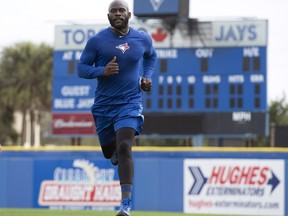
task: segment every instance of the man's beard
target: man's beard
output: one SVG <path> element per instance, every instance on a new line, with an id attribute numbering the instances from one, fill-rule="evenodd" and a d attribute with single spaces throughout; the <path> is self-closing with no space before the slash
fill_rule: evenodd
<path id="1" fill-rule="evenodd" d="M 112 22 L 114 21 L 109 18 L 110 25 L 114 28 L 120 31 L 123 29 L 125 29 L 128 25 L 129 18 L 126 18 L 124 19 L 122 24 L 120 25 L 116 25 Z"/>

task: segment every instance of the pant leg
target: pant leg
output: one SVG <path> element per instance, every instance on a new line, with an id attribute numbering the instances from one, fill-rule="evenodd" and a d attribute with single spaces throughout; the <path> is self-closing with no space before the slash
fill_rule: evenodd
<path id="1" fill-rule="evenodd" d="M 121 185 L 126 184 L 131 185 L 133 184 L 134 172 L 134 164 L 132 156 L 132 146 L 135 134 L 135 130 L 132 128 L 121 128 L 117 131 L 116 135 L 117 143 L 118 163 L 118 171 L 120 183 Z"/>

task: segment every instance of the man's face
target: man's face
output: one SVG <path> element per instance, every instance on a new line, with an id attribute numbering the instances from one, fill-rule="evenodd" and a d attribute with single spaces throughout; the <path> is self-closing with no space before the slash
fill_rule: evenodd
<path id="1" fill-rule="evenodd" d="M 131 15 L 131 14 L 126 6 L 120 2 L 114 2 L 116 3 L 112 3 L 109 8 L 108 18 L 111 26 L 119 30 L 121 30 L 127 27 L 129 19 L 130 19 Z"/>

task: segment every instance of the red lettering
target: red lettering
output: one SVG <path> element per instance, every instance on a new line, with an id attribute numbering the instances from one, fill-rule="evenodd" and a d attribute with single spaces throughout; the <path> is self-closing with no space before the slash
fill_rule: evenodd
<path id="1" fill-rule="evenodd" d="M 262 185 L 266 183 L 267 181 L 268 176 L 267 172 L 269 171 L 269 167 L 264 167 L 262 168 L 258 166 L 245 166 L 241 167 L 237 166 L 233 167 L 221 166 L 214 166 L 210 177 L 209 180 L 209 184 L 229 184 L 233 185 L 237 184 L 242 185 Z"/>
<path id="2" fill-rule="evenodd" d="M 265 168 L 261 169 L 258 182 L 259 185 L 262 185 L 266 182 L 267 178 L 267 171 L 269 171 L 269 168 L 267 167 L 263 167 Z"/>
<path id="3" fill-rule="evenodd" d="M 231 168 L 229 168 L 228 172 L 226 172 L 224 171 L 227 170 L 226 167 L 223 167 L 223 171 L 220 176 L 220 184 L 224 184 L 228 181 L 229 181 L 230 176 L 230 172 Z M 226 173 L 226 179 L 225 177 L 225 173 Z"/>
<path id="4" fill-rule="evenodd" d="M 237 166 L 238 167 L 234 167 L 231 172 L 231 176 L 230 181 L 231 184 L 236 184 L 239 177 L 239 172 L 240 168 Z"/>
<path id="5" fill-rule="evenodd" d="M 209 183 L 211 184 L 215 183 L 213 184 L 217 184 L 219 180 L 219 178 L 222 174 L 225 168 L 223 166 L 217 167 L 214 166 L 210 177 L 209 179 Z"/>
<path id="6" fill-rule="evenodd" d="M 260 168 L 257 166 L 258 167 L 254 167 L 250 170 L 252 170 L 250 174 L 251 174 L 249 181 L 250 186 L 251 185 L 253 185 L 257 182 L 255 182 L 255 177 L 256 177 L 258 172 Z"/>
<path id="7" fill-rule="evenodd" d="M 242 184 L 242 181 L 244 181 L 243 184 L 247 184 L 248 182 L 250 170 L 250 168 L 243 167 L 241 171 L 239 172 L 241 172 L 237 183 L 240 184 Z"/>

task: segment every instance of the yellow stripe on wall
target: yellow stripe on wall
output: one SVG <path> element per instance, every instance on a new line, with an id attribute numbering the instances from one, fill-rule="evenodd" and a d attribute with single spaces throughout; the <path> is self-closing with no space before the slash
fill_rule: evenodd
<path id="1" fill-rule="evenodd" d="M 274 152 L 281 152 L 286 153 L 288 152 L 288 148 L 274 147 L 218 147 L 167 147 L 145 146 L 133 146 L 133 151 L 143 152 L 147 151 L 162 152 L 265 152 L 269 153 Z M 101 151 L 101 147 L 99 146 L 48 146 L 34 147 L 12 146 L 2 146 L 2 151 Z"/>

